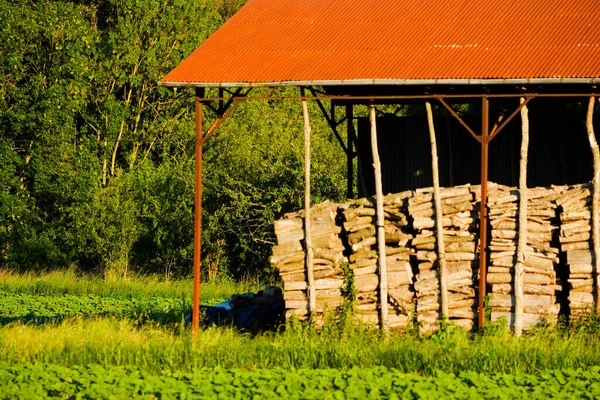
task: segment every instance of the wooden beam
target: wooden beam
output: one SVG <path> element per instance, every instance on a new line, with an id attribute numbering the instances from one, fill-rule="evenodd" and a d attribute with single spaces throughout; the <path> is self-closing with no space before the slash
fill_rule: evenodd
<path id="1" fill-rule="evenodd" d="M 232 104 L 234 102 L 241 96 L 244 98 L 246 97 L 248 93 L 252 90 L 252 88 L 248 89 L 245 93 L 242 94 L 242 88 L 238 88 L 224 104 L 221 104 L 220 109 L 218 116 L 224 114 L 229 108 Z"/>
<path id="2" fill-rule="evenodd" d="M 328 114 L 324 106 L 321 101 L 317 96 L 315 91 L 313 88 L 309 88 L 309 89 L 313 95 L 318 106 L 322 113 L 335 136 L 343 150 L 347 155 L 348 153 L 347 148 L 343 140 L 339 134 L 337 130 L 337 126 L 340 125 L 335 121 L 334 108 L 332 105 L 332 111 L 331 116 Z"/>
<path id="3" fill-rule="evenodd" d="M 447 275 L 446 257 L 443 230 L 443 212 L 440 194 L 439 173 L 436 136 L 435 133 L 432 109 L 430 101 L 425 101 L 431 146 L 433 184 L 435 211 L 435 221 L 437 233 L 437 243 L 438 257 L 437 261 L 440 275 L 441 310 L 442 318 L 447 319 L 449 314 Z"/>
<path id="4" fill-rule="evenodd" d="M 535 97 L 531 96 L 530 96 L 525 98 L 525 100 L 520 102 L 520 104 L 507 119 L 505 119 L 499 127 L 494 127 L 491 132 L 490 134 L 489 141 L 493 140 L 508 123 L 521 111 L 524 106 L 525 108 L 527 104 Z"/>
<path id="5" fill-rule="evenodd" d="M 594 104 L 595 100 L 594 96 L 590 96 L 587 110 L 586 123 L 588 138 L 593 157 L 593 176 L 592 221 L 592 237 L 594 253 L 593 257 L 594 263 L 594 275 L 595 291 L 594 295 L 596 303 L 596 312 L 600 311 L 600 152 L 594 130 L 593 124 Z"/>
<path id="6" fill-rule="evenodd" d="M 217 114 L 217 118 L 213 122 L 203 137 L 203 142 L 206 142 L 218 128 L 235 110 L 246 98 L 246 96 L 253 88 L 248 89 L 245 93 L 241 93 L 242 88 L 238 88 L 235 92 L 234 95 L 225 101 L 219 101 L 219 105 L 218 108 L 212 107 L 208 101 L 203 101 L 203 104 L 207 106 Z"/>
<path id="7" fill-rule="evenodd" d="M 231 106 L 227 108 L 227 109 L 221 117 L 217 117 L 213 122 L 207 131 L 207 133 L 203 137 L 203 142 L 206 142 L 223 122 L 229 117 L 242 102 L 244 100 L 235 100 Z"/>
<path id="8" fill-rule="evenodd" d="M 481 137 L 474 132 L 450 106 L 446 103 L 442 97 L 436 97 L 436 98 L 450 113 L 471 135 L 476 140 L 481 143 Z"/>
<path id="9" fill-rule="evenodd" d="M 335 121 L 335 125 L 338 126 L 344 123 L 347 119 L 346 115 L 345 117 L 343 117 L 339 120 Z M 334 106 L 332 102 L 332 104 L 332 109 Z"/>
<path id="10" fill-rule="evenodd" d="M 309 119 L 307 103 L 306 99 L 302 99 L 302 105 L 304 128 L 305 152 L 304 166 L 305 184 L 305 191 L 304 202 L 305 214 L 304 231 L 306 251 L 306 264 L 307 286 L 309 305 L 309 317 L 312 322 L 316 312 L 316 292 L 313 261 L 314 253 L 311 234 L 311 212 L 310 180 L 311 172 L 310 168 L 311 150 L 310 136 L 311 130 Z M 301 88 L 302 94 L 304 94 L 304 90 Z"/>
<path id="11" fill-rule="evenodd" d="M 528 210 L 527 166 L 528 162 L 529 132 L 529 126 L 528 111 L 525 98 L 520 98 L 521 105 L 520 110 L 522 122 L 522 137 L 520 153 L 519 197 L 519 206 L 517 257 L 515 268 L 514 285 L 515 306 L 514 313 L 514 331 L 516 336 L 521 336 L 523 328 L 524 296 L 523 284 L 525 255 L 527 247 L 527 238 L 528 230 L 527 226 Z"/>
<path id="12" fill-rule="evenodd" d="M 381 320 L 381 330 L 387 335 L 389 331 L 388 310 L 387 275 L 386 253 L 384 223 L 383 194 L 382 185 L 381 162 L 379 157 L 377 135 L 375 106 L 371 102 L 370 109 L 371 141 L 376 193 L 376 202 L 378 257 L 379 287 L 380 312 Z"/>

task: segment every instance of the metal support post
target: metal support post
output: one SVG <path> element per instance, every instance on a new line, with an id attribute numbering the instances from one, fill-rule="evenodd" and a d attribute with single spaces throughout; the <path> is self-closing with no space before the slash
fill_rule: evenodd
<path id="1" fill-rule="evenodd" d="M 196 153 L 195 168 L 195 196 L 194 219 L 194 256 L 193 275 L 192 324 L 192 332 L 195 337 L 198 333 L 199 326 L 200 288 L 200 283 L 201 243 L 201 231 L 202 227 L 201 223 L 202 209 L 202 152 L 204 139 L 202 134 L 203 106 L 202 100 L 204 97 L 204 89 L 196 89 L 195 104 L 195 149 Z"/>

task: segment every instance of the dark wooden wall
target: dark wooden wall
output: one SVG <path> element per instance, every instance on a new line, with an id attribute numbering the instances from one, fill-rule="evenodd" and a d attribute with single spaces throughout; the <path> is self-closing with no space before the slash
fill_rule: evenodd
<path id="1" fill-rule="evenodd" d="M 546 100 L 534 100 L 529 106 L 530 130 L 530 139 L 528 173 L 528 187 L 582 183 L 592 180 L 592 158 L 585 126 L 585 110 L 576 104 Z M 385 116 L 377 119 L 378 142 L 381 161 L 384 193 L 392 193 L 410 189 L 432 186 L 431 153 L 426 116 L 395 117 Z M 440 184 L 445 187 L 469 183 L 480 184 L 480 144 L 451 116 L 435 118 L 440 174 Z M 517 115 L 491 143 L 489 149 L 489 180 L 505 185 L 516 186 L 518 182 L 521 133 L 521 120 Z M 368 118 L 358 118 L 359 192 L 361 196 L 374 194 L 374 186 L 370 140 L 370 126 Z M 475 132 L 479 132 L 481 123 L 478 115 L 464 118 Z M 600 132 L 600 124 L 597 117 L 595 121 L 596 132 Z"/>

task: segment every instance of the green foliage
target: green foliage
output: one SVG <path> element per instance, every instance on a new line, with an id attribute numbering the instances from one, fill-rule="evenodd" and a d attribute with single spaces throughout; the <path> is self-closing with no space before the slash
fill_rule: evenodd
<path id="1" fill-rule="evenodd" d="M 0 315 L 0 324 L 5 324 L 16 321 L 37 324 L 58 321 L 75 317 L 88 317 L 107 316 L 125 318 L 132 318 L 138 321 L 148 320 L 163 324 L 168 323 L 178 323 L 185 314 L 189 312 L 189 304 L 184 298 L 178 299 L 158 297 L 142 299 L 131 298 L 127 299 L 118 299 L 109 297 L 64 295 L 58 296 L 53 296 L 21 294 L 16 294 L 0 291 L 0 300 L 3 305 Z"/>
<path id="2" fill-rule="evenodd" d="M 210 367 L 254 369 L 258 368 L 309 369 L 345 369 L 381 366 L 402 372 L 433 376 L 440 370 L 457 375 L 470 370 L 480 374 L 533 374 L 554 369 L 589 369 L 600 364 L 600 349 L 596 334 L 592 332 L 568 332 L 549 329 L 518 338 L 506 331 L 493 334 L 471 336 L 460 330 L 448 330 L 442 335 L 423 337 L 407 334 L 382 337 L 380 332 L 347 322 L 320 330 L 300 324 L 289 324 L 284 332 L 260 334 L 254 337 L 226 328 L 212 328 L 201 330 L 196 339 L 192 338 L 190 332 L 174 328 L 180 320 L 180 299 L 159 298 L 160 304 L 151 307 L 149 299 L 137 299 L 148 311 L 136 312 L 135 304 L 104 297 L 93 304 L 105 303 L 104 314 L 109 315 L 110 307 L 114 307 L 114 313 L 108 317 L 72 316 L 59 322 L 36 325 L 32 323 L 45 321 L 30 318 L 28 324 L 12 323 L 0 329 L 0 362 L 17 363 L 42 362 L 70 367 L 76 365 L 99 364 L 104 366 L 133 365 L 153 373 L 182 371 L 189 372 L 197 368 Z M 43 307 L 62 306 L 74 310 L 79 306 L 40 301 Z M 88 296 L 79 296 L 83 303 L 95 301 Z M 29 296 L 15 296 L 20 300 Z M 160 307 L 168 307 L 167 313 Z M 91 309 L 96 306 L 84 305 Z"/>
<path id="3" fill-rule="evenodd" d="M 286 212 L 295 211 L 303 206 L 304 184 L 304 145 L 301 108 L 299 103 L 287 101 L 278 103 L 250 102 L 242 104 L 236 114 L 221 127 L 219 134 L 207 142 L 204 173 L 205 190 L 204 197 L 206 216 L 204 220 L 207 231 L 203 245 L 210 253 L 205 261 L 208 271 L 227 268 L 236 276 L 242 276 L 248 272 L 269 272 L 267 260 L 275 240 L 272 230 L 272 221 Z M 345 159 L 339 156 L 341 151 L 336 143 L 331 140 L 329 129 L 321 119 L 314 118 L 311 145 L 313 151 L 311 189 L 314 203 L 329 199 L 342 200 L 345 189 L 342 172 L 345 167 Z M 295 94 L 291 88 L 281 94 Z M 248 270 L 248 266 L 258 266 L 258 270 Z M 319 111 L 315 109 L 311 111 L 315 116 Z"/>
<path id="4" fill-rule="evenodd" d="M 336 370 L 332 369 L 287 371 L 279 369 L 249 371 L 236 369 L 204 368 L 190 373 L 152 374 L 134 367 L 102 367 L 95 365 L 67 368 L 49 364 L 29 364 L 13 366 L 2 363 L 0 367 L 0 385 L 6 389 L 0 396 L 6 399 L 22 396 L 30 397 L 107 398 L 139 397 L 144 398 L 230 398 L 234 399 L 255 398 L 275 399 L 284 398 L 345 399 L 382 398 L 441 398 L 458 399 L 473 398 L 500 399 L 525 397 L 535 399 L 559 398 L 600 397 L 600 367 L 595 367 L 589 370 L 559 369 L 532 375 L 517 375 L 501 374 L 489 375 L 467 372 L 457 375 L 442 373 L 429 377 L 405 373 L 380 367 L 364 369 Z"/>
<path id="5" fill-rule="evenodd" d="M 135 268 L 141 272 L 162 273 L 168 279 L 173 276 L 183 276 L 189 273 L 193 256 L 193 227 L 194 185 L 193 163 L 189 160 L 173 161 L 167 159 L 155 166 L 150 162 L 144 162 L 139 164 L 135 171 L 128 176 L 137 209 L 136 217 L 141 226 L 140 235 L 133 248 L 133 262 L 141 267 Z M 205 253 L 210 257 L 210 252 L 203 248 Z"/>
<path id="6" fill-rule="evenodd" d="M 7 293 L 37 296 L 47 296 L 58 297 L 64 295 L 84 297 L 91 296 L 106 298 L 131 300 L 129 299 L 150 300 L 157 297 L 178 300 L 183 299 L 191 304 L 192 290 L 193 286 L 191 280 L 165 280 L 160 277 L 148 275 L 140 276 L 132 276 L 126 280 L 105 281 L 100 277 L 93 275 L 83 275 L 68 271 L 54 271 L 50 273 L 38 274 L 27 273 L 27 274 L 0 273 L 0 291 Z M 229 281 L 202 282 L 201 293 L 202 304 L 213 304 L 225 300 L 235 294 L 259 291 L 260 287 L 249 282 L 241 283 L 236 283 Z"/>
<path id="7" fill-rule="evenodd" d="M 167 278 L 188 276 L 193 259 L 194 133 L 192 92 L 159 87 L 155 84 L 240 7 L 244 0 L 84 0 L 32 1 L 0 0 L 0 267 L 36 271 L 73 266 L 114 279 L 134 272 L 161 273 Z M 204 160 L 203 269 L 211 280 L 220 277 L 269 276 L 268 260 L 272 239 L 271 226 L 273 219 L 301 205 L 303 181 L 303 144 L 299 102 L 253 102 L 243 104 L 205 145 Z M 321 117 L 313 123 L 313 184 L 315 200 L 343 197 L 344 158 Z M 205 129 L 215 116 L 207 108 Z"/>

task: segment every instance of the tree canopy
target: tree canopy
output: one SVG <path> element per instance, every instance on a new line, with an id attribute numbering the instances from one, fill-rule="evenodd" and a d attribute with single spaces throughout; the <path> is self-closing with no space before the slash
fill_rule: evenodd
<path id="1" fill-rule="evenodd" d="M 0 266 L 21 270 L 44 270 L 69 267 L 119 278 L 129 271 L 184 276 L 191 272 L 193 256 L 194 149 L 193 91 L 157 87 L 156 82 L 192 51 L 242 5 L 242 0 L 0 0 Z M 244 102 L 204 146 L 203 270 L 211 278 L 269 275 L 268 260 L 273 239 L 271 223 L 284 212 L 301 207 L 303 188 L 303 144 L 301 110 L 299 102 Z M 321 117 L 313 122 L 313 193 L 316 199 L 340 199 L 345 191 L 345 157 Z"/>

